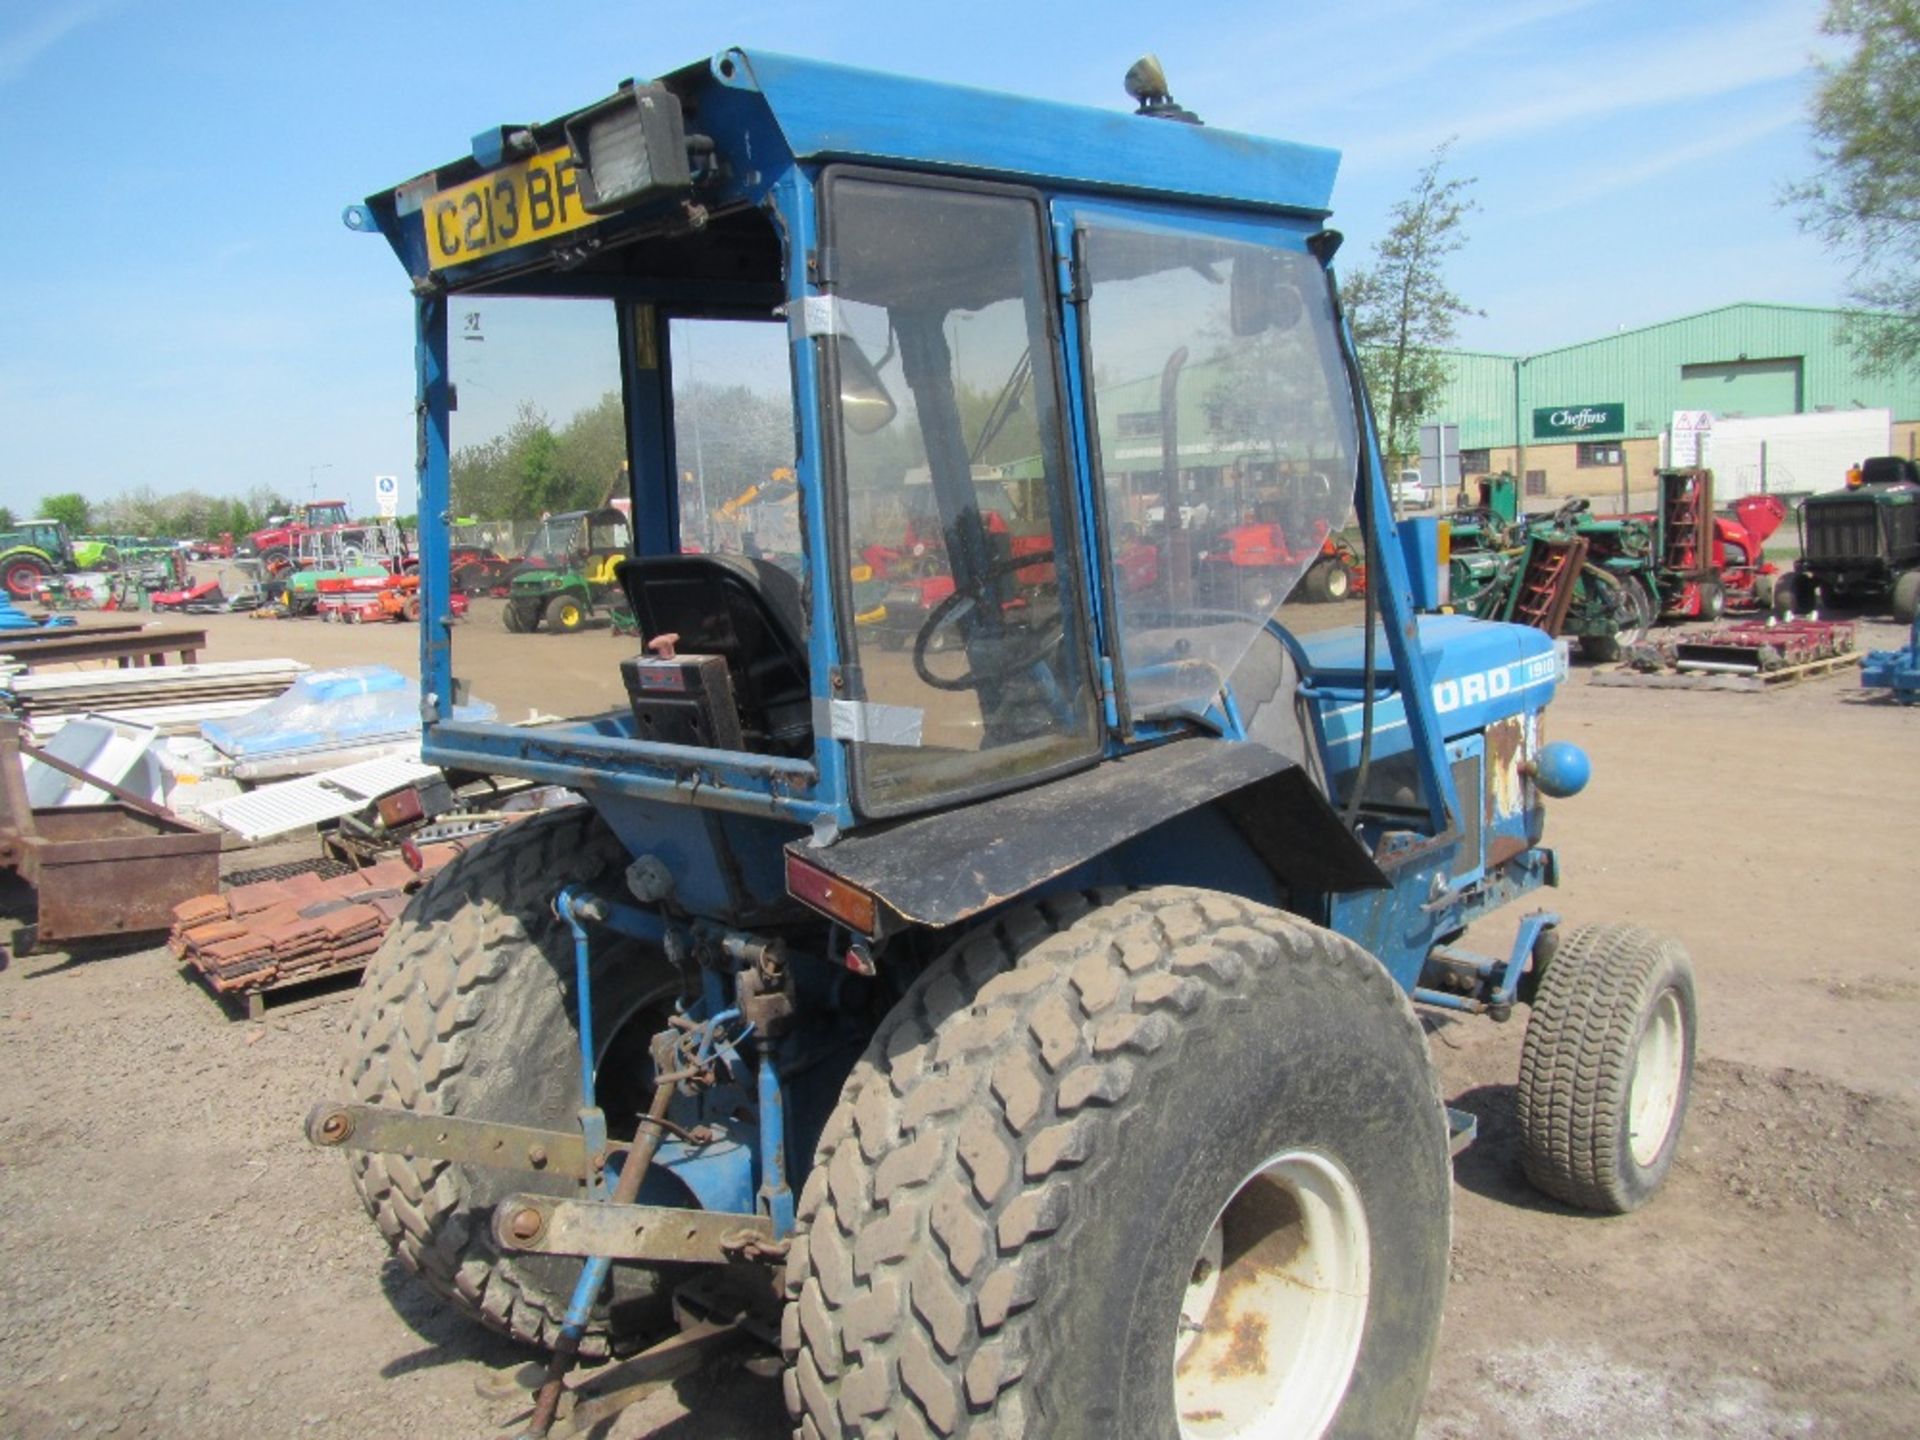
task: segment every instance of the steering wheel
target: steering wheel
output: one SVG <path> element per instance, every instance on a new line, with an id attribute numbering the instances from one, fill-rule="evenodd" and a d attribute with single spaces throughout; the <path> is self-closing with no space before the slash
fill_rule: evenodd
<path id="1" fill-rule="evenodd" d="M 912 653 L 913 669 L 922 682 L 937 690 L 960 692 L 1005 680 L 1052 655 L 1064 640 L 1063 610 L 1056 610 L 1030 644 L 1013 651 L 989 672 L 970 670 L 957 677 L 940 677 L 932 673 L 925 662 L 929 644 L 935 633 L 959 612 L 964 603 L 985 603 L 985 593 L 990 582 L 1029 568 L 1053 562 L 1055 551 L 1051 548 L 994 562 L 966 589 L 957 588 L 931 609 L 915 635 Z"/>

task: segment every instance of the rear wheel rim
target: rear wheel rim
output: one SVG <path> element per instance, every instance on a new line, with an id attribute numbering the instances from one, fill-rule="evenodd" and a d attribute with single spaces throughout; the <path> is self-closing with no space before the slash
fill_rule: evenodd
<path id="1" fill-rule="evenodd" d="M 1338 1413 L 1354 1373 L 1369 1310 L 1370 1244 L 1364 1205 L 1354 1181 L 1335 1159 L 1315 1149 L 1295 1149 L 1276 1154 L 1249 1174 L 1222 1208 L 1194 1261 L 1182 1300 L 1175 1346 L 1174 1396 L 1181 1440 L 1310 1440 L 1323 1434 Z"/>
<path id="2" fill-rule="evenodd" d="M 1652 1165 L 1666 1146 L 1678 1107 L 1684 1070 L 1685 1022 L 1677 993 L 1670 988 L 1659 995 L 1637 1044 L 1628 1104 L 1629 1146 L 1635 1163 L 1642 1168 Z"/>

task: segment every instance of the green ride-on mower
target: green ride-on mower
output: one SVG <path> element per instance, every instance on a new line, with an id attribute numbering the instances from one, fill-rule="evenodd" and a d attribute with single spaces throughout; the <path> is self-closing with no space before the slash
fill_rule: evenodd
<path id="1" fill-rule="evenodd" d="M 608 506 L 599 510 L 568 512 L 547 517 L 523 558 L 526 563 L 511 576 L 503 618 L 504 628 L 513 633 L 532 633 L 544 625 L 550 634 L 570 634 L 584 629 L 599 609 L 618 597 L 617 567 L 630 553 L 630 532 L 626 514 Z"/>
<path id="2" fill-rule="evenodd" d="M 1584 499 L 1571 500 L 1552 511 L 1528 515 L 1519 510 L 1517 481 L 1509 474 L 1484 477 L 1479 483 L 1479 503 L 1448 515 L 1450 568 L 1447 603 L 1454 612 L 1532 626 L 1552 636 L 1569 636 L 1588 660 L 1611 663 L 1645 639 L 1659 612 L 1655 526 L 1638 517 L 1594 517 Z"/>
<path id="3" fill-rule="evenodd" d="M 463 152 L 348 209 L 350 228 L 383 236 L 404 266 L 415 311 L 421 440 L 423 759 L 567 788 L 581 798 L 476 843 L 414 895 L 364 976 L 337 1085 L 309 1115 L 309 1139 L 339 1151 L 393 1255 L 445 1304 L 549 1356 L 516 1430 L 597 1435 L 622 1403 L 715 1350 L 762 1351 L 800 1435 L 1266 1440 L 1413 1435 L 1439 1335 L 1450 1262 L 1451 1160 L 1478 1122 L 1443 1102 L 1426 1027 L 1526 1016 L 1510 1127 L 1527 1176 L 1562 1203 L 1617 1215 L 1649 1202 L 1677 1157 L 1697 1032 L 1691 964 L 1681 945 L 1627 922 L 1577 923 L 1540 904 L 1561 868 L 1544 835 L 1549 809 L 1588 782 L 1587 757 L 1546 733 L 1562 662 L 1538 628 L 1427 611 L 1442 584 L 1437 521 L 1396 522 L 1334 271 L 1333 152 L 1194 124 L 1147 60 L 1128 74 L 1133 116 L 732 49 L 547 122 L 489 127 Z M 450 456 L 503 435 L 518 402 L 620 421 L 633 499 L 633 554 L 609 567 L 642 637 L 617 664 L 552 666 L 543 719 L 511 726 L 463 719 L 453 703 L 491 656 L 448 623 Z M 1129 508 L 1237 465 L 1299 504 L 1290 535 L 1324 537 L 1358 511 L 1368 578 L 1357 612 L 1285 607 L 1323 547 L 1295 541 L 1255 578 L 1225 566 L 1200 598 L 1192 538 Z M 893 650 L 867 587 L 917 495 L 931 512 L 917 539 L 953 587 Z M 710 521 L 735 482 L 782 465 L 795 474 L 798 553 L 769 560 Z M 986 463 L 1021 473 L 1020 547 L 994 538 Z M 523 389 L 476 402 L 462 366 Z M 1491 915 L 1531 898 L 1507 938 Z"/>

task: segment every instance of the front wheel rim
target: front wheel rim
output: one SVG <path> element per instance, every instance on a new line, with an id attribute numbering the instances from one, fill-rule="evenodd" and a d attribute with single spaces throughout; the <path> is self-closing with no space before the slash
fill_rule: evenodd
<path id="1" fill-rule="evenodd" d="M 1679 1102 L 1684 1070 L 1685 1022 L 1677 993 L 1670 989 L 1660 994 L 1637 1044 L 1628 1108 L 1630 1149 L 1635 1163 L 1643 1169 L 1652 1165 L 1667 1144 Z"/>
<path id="2" fill-rule="evenodd" d="M 1337 1414 L 1354 1373 L 1368 1314 L 1371 1264 L 1368 1224 L 1358 1187 L 1337 1160 L 1317 1150 L 1297 1149 L 1278 1153 L 1251 1172 L 1222 1207 L 1197 1255 L 1182 1300 L 1175 1346 L 1174 1396 L 1181 1440 L 1310 1440 L 1323 1434 Z"/>

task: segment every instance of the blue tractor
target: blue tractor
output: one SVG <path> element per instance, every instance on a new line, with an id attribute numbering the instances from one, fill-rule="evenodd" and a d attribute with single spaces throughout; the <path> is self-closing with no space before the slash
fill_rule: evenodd
<path id="1" fill-rule="evenodd" d="M 1585 757 L 1542 733 L 1565 658 L 1540 630 L 1430 613 L 1445 566 L 1432 520 L 1396 524 L 1332 270 L 1334 153 L 1201 125 L 1146 61 L 1128 75 L 1138 113 L 1108 113 L 734 49 L 547 122 L 486 129 L 463 155 L 347 210 L 348 226 L 384 236 L 409 273 L 417 322 L 424 754 L 439 765 L 567 786 L 585 801 L 505 828 L 432 878 L 371 964 L 353 1015 L 343 1099 L 314 1109 L 309 1137 L 348 1151 L 357 1190 L 399 1258 L 456 1308 L 553 1356 L 527 1429 L 585 1428 L 630 1386 L 712 1343 L 777 1346 L 799 1435 L 1243 1437 L 1411 1434 L 1428 1380 L 1449 1263 L 1451 1158 L 1473 1125 L 1442 1105 L 1420 1016 L 1529 1012 L 1517 1101 L 1526 1170 L 1551 1196 L 1603 1212 L 1633 1209 L 1662 1183 L 1682 1128 L 1696 1027 L 1686 952 L 1638 928 L 1527 914 L 1505 955 L 1465 949 L 1466 927 L 1557 878 L 1543 804 L 1585 784 Z M 511 386 L 578 374 L 561 388 L 617 417 L 630 471 L 634 550 L 617 574 L 643 638 L 568 721 L 518 726 L 461 720 L 450 614 L 450 468 Z M 1281 607 L 1332 535 L 1365 547 L 1365 601 Z M 1259 571 L 1200 584 L 1209 531 L 1248 514 L 1285 536 Z M 798 500 L 748 532 L 717 514 L 776 446 Z M 939 588 L 904 641 L 877 617 L 895 575 Z M 574 1360 L 629 1356 L 584 1393 L 563 1383 Z"/>

